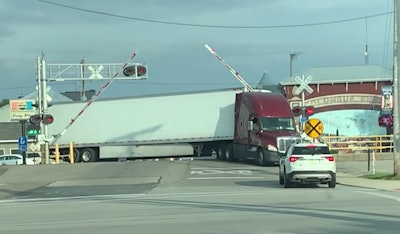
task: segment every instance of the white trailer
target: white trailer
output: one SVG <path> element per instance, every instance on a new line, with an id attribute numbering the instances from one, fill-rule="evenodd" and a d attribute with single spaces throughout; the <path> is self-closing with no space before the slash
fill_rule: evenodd
<path id="1" fill-rule="evenodd" d="M 54 150 L 55 144 L 59 144 L 60 154 L 68 154 L 70 142 L 74 145 L 75 160 L 90 161 L 95 161 L 99 159 L 120 158 L 135 158 L 185 156 L 194 155 L 199 156 L 203 153 L 211 153 L 211 149 L 223 141 L 232 141 L 234 136 L 234 118 L 235 94 L 244 91 L 239 89 L 229 89 L 158 95 L 138 97 L 98 100 L 94 102 L 72 123 L 73 118 L 86 106 L 88 102 L 58 103 L 48 108 L 48 113 L 54 116 L 54 122 L 48 126 L 48 136 L 55 136 L 56 141 L 51 143 L 50 148 Z"/>

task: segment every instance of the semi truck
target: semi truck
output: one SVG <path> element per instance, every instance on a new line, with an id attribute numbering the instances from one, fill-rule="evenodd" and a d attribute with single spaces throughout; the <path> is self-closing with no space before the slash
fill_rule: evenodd
<path id="1" fill-rule="evenodd" d="M 48 113 L 52 115 L 54 119 L 53 123 L 47 126 L 48 135 L 54 137 L 55 141 L 50 143 L 51 152 L 57 147 L 61 155 L 68 155 L 72 144 L 75 162 L 92 162 L 104 159 L 115 159 L 124 158 L 128 159 L 197 156 L 210 155 L 215 152 L 218 159 L 231 161 L 246 159 L 256 159 L 259 165 L 273 164 L 279 162 L 279 155 L 284 153 L 290 144 L 301 139 L 296 129 L 293 115 L 289 104 L 284 96 L 266 91 L 257 91 L 247 92 L 241 88 L 223 89 L 132 97 L 123 98 L 100 99 L 94 103 L 77 119 L 71 119 L 84 108 L 87 102 L 75 102 L 55 103 L 48 108 Z"/>

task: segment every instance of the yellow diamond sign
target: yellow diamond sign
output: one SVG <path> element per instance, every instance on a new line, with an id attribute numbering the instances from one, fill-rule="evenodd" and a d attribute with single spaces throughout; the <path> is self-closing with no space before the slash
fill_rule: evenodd
<path id="1" fill-rule="evenodd" d="M 316 119 L 310 119 L 305 123 L 304 128 L 304 132 L 310 137 L 315 139 L 321 136 L 323 132 L 323 124 L 320 120 Z"/>

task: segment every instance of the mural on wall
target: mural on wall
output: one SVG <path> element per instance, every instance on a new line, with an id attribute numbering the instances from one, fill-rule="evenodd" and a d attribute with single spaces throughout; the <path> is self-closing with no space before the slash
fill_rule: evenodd
<path id="1" fill-rule="evenodd" d="M 387 134 L 385 127 L 379 127 L 378 120 L 380 113 L 379 111 L 369 110 L 349 109 L 347 110 L 339 110 L 323 112 L 314 114 L 312 117 L 321 120 L 324 124 L 324 134 L 328 135 L 336 135 L 337 133 L 342 136 L 358 136 L 379 135 L 383 135 Z"/>

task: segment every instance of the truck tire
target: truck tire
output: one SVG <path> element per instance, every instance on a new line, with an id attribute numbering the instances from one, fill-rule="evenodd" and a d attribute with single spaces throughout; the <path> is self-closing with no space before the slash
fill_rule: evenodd
<path id="1" fill-rule="evenodd" d="M 257 160 L 256 158 L 257 162 L 257 165 L 262 166 L 266 165 L 265 164 L 265 158 L 264 151 L 262 150 L 258 150 L 257 155 Z"/>
<path id="2" fill-rule="evenodd" d="M 81 161 L 80 152 L 78 149 L 74 148 L 73 150 L 74 158 L 74 163 L 77 163 Z"/>
<path id="3" fill-rule="evenodd" d="M 93 162 L 97 161 L 98 157 L 97 153 L 96 152 L 96 151 L 91 148 L 85 148 L 81 150 L 81 156 L 80 154 L 82 162 Z"/>
<path id="4" fill-rule="evenodd" d="M 229 161 L 231 162 L 236 161 L 234 157 L 233 150 L 233 146 L 234 145 L 230 144 L 226 146 L 225 155 L 225 160 Z"/>
<path id="5" fill-rule="evenodd" d="M 221 160 L 225 160 L 226 152 L 226 146 L 223 144 L 220 145 L 219 144 L 216 152 L 217 154 L 217 159 Z"/>

